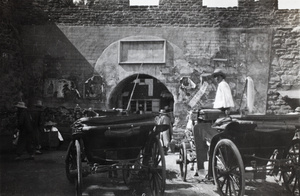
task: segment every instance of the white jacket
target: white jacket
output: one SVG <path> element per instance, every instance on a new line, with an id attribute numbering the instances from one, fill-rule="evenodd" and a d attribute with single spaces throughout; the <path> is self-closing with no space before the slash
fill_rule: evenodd
<path id="1" fill-rule="evenodd" d="M 231 90 L 227 82 L 223 79 L 218 85 L 215 99 L 213 108 L 225 108 L 234 107 L 234 102 L 232 97 Z"/>

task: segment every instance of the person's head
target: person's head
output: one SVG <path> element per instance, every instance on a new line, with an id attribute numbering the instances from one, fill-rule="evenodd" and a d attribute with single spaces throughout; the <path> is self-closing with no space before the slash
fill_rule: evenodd
<path id="1" fill-rule="evenodd" d="M 216 69 L 213 73 L 212 75 L 216 81 L 216 82 L 220 83 L 222 80 L 226 78 L 226 75 L 223 70 L 219 69 Z"/>
<path id="2" fill-rule="evenodd" d="M 160 109 L 159 114 L 161 115 L 159 116 L 167 115 L 167 114 L 165 109 Z"/>
<path id="3" fill-rule="evenodd" d="M 33 104 L 37 107 L 42 107 L 43 105 L 42 106 L 42 101 L 41 100 L 37 100 L 35 104 Z"/>
<path id="4" fill-rule="evenodd" d="M 141 104 L 139 104 L 138 108 L 139 110 L 143 110 L 143 105 Z"/>
<path id="5" fill-rule="evenodd" d="M 166 112 L 170 112 L 170 108 L 167 104 L 165 107 L 164 105 L 164 109 Z"/>

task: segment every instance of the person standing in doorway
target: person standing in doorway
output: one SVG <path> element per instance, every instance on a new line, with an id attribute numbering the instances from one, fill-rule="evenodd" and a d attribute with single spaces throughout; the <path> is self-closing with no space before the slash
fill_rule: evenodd
<path id="1" fill-rule="evenodd" d="M 142 104 L 139 104 L 138 109 L 136 112 L 136 114 L 144 114 L 144 109 Z"/>
<path id="2" fill-rule="evenodd" d="M 33 146 L 34 142 L 33 131 L 31 117 L 27 108 L 24 102 L 18 102 L 16 106 L 17 110 L 17 125 L 19 132 L 19 138 L 18 140 L 16 152 L 17 156 L 14 160 L 20 160 L 25 148 L 29 155 L 29 159 L 34 159 L 34 150 Z"/>
<path id="3" fill-rule="evenodd" d="M 42 154 L 41 149 L 40 136 L 43 131 L 44 118 L 43 111 L 42 101 L 41 100 L 37 100 L 33 107 L 30 111 L 30 114 L 32 118 L 32 123 L 34 138 L 34 143 L 35 153 L 38 154 Z"/>

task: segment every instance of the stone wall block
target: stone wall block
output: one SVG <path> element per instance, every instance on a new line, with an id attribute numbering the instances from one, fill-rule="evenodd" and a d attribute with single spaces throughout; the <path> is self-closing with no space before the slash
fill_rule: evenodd
<path id="1" fill-rule="evenodd" d="M 299 52 L 299 48 L 297 46 L 298 50 L 294 49 L 296 48 L 291 49 L 291 54 L 295 55 L 295 58 L 297 54 L 298 56 Z M 299 47 L 300 47 L 300 46 L 299 45 Z"/>
<path id="2" fill-rule="evenodd" d="M 297 77 L 298 76 L 287 75 L 283 75 L 279 78 L 281 78 L 282 84 L 295 84 Z"/>
<path id="3" fill-rule="evenodd" d="M 299 71 L 299 69 L 293 68 L 293 66 L 290 67 L 292 68 L 288 70 L 284 73 L 287 75 L 289 75 L 293 77 L 293 76 L 297 76 Z"/>
<path id="4" fill-rule="evenodd" d="M 281 49 L 283 48 L 279 49 L 276 49 L 275 51 L 276 55 L 280 55 L 280 56 L 285 54 L 286 50 L 287 49 Z M 277 44 L 273 45 L 277 48 L 277 47 L 279 48 L 282 46 L 280 45 L 275 45 Z"/>
<path id="5" fill-rule="evenodd" d="M 277 76 L 274 76 L 270 78 L 270 83 L 280 82 L 280 78 L 277 74 Z"/>
<path id="6" fill-rule="evenodd" d="M 272 89 L 276 89 L 279 85 L 279 82 L 271 84 L 270 83 L 270 87 L 268 88 Z"/>
<path id="7" fill-rule="evenodd" d="M 275 44 L 271 47 L 274 48 L 280 48 L 281 46 L 281 44 Z M 282 53 L 277 53 L 280 54 Z"/>
<path id="8" fill-rule="evenodd" d="M 279 110 L 281 107 L 277 105 L 271 105 L 270 108 L 271 109 L 274 111 L 275 110 Z"/>
<path id="9" fill-rule="evenodd" d="M 295 45 L 297 45 L 297 41 L 295 39 L 289 38 L 285 40 L 285 44 L 288 46 Z"/>
<path id="10" fill-rule="evenodd" d="M 282 42 L 281 38 L 277 37 L 273 39 L 273 44 L 281 44 L 281 40 Z"/>
<path id="11" fill-rule="evenodd" d="M 285 68 L 283 67 L 288 67 L 289 64 L 292 64 L 293 61 L 292 60 L 280 58 L 279 61 L 280 67 Z"/>

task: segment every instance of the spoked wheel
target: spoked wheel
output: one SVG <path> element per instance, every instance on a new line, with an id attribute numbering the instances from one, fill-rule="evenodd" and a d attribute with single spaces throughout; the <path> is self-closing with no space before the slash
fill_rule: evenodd
<path id="1" fill-rule="evenodd" d="M 69 145 L 67 151 L 67 153 L 65 163 L 66 176 L 68 180 L 72 183 L 74 183 L 74 179 L 76 178 L 77 167 L 76 158 L 76 151 L 75 144 L 72 140 Z"/>
<path id="2" fill-rule="evenodd" d="M 151 191 L 153 196 L 160 196 L 164 195 L 166 180 L 166 167 L 164 153 L 160 140 L 156 137 L 151 148 L 151 157 L 149 161 L 149 171 L 150 185 Z"/>
<path id="3" fill-rule="evenodd" d="M 179 155 L 179 159 L 177 161 L 178 165 L 179 163 L 180 170 L 180 174 L 183 181 L 186 181 L 187 171 L 187 153 L 186 146 L 185 142 L 182 142 L 180 148 Z"/>
<path id="4" fill-rule="evenodd" d="M 81 153 L 81 149 L 80 144 L 78 140 L 74 140 L 76 141 L 72 141 L 69 145 L 67 152 L 66 161 L 65 159 L 66 167 L 65 165 L 67 179 L 72 183 L 76 182 L 75 183 L 76 193 L 77 196 L 81 196 L 82 194 L 81 187 L 82 189 L 82 170 Z"/>
<path id="5" fill-rule="evenodd" d="M 75 140 L 76 153 L 77 173 L 77 177 L 75 185 L 76 189 L 76 196 L 81 196 L 82 194 L 82 170 L 81 153 L 81 149 L 80 145 L 79 140 Z"/>
<path id="6" fill-rule="evenodd" d="M 212 159 L 213 173 L 214 181 L 218 188 L 222 196 L 232 196 L 230 195 L 239 196 L 243 196 L 245 191 L 245 174 L 244 165 L 240 153 L 235 144 L 231 141 L 227 139 L 221 139 L 217 144 L 214 150 Z"/>
<path id="7" fill-rule="evenodd" d="M 281 169 L 282 174 L 284 183 L 287 190 L 295 196 L 299 196 L 300 194 L 300 139 L 295 139 L 297 140 L 293 140 L 291 145 L 284 153 L 284 157 L 287 159 L 292 159 L 287 162 L 286 166 L 283 166 Z"/>

